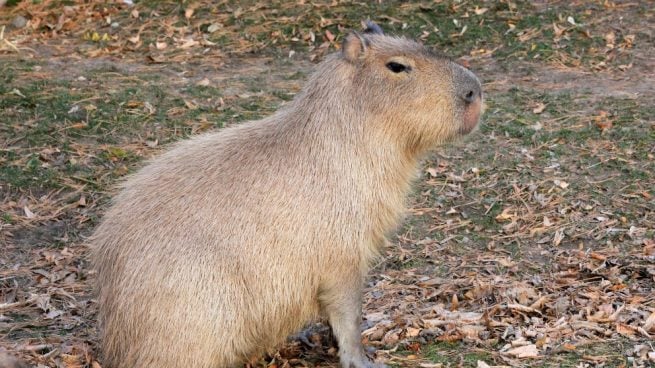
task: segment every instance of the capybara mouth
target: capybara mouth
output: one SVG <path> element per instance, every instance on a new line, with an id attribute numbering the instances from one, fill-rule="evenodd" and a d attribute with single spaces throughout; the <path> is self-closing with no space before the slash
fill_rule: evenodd
<path id="1" fill-rule="evenodd" d="M 479 122 L 483 109 L 483 105 L 482 98 L 476 98 L 473 102 L 466 104 L 462 117 L 460 129 L 459 130 L 460 134 L 465 135 L 471 133 L 477 126 Z"/>

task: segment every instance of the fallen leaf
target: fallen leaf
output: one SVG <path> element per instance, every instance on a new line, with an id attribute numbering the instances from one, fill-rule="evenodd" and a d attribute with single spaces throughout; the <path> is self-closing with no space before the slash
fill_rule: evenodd
<path id="1" fill-rule="evenodd" d="M 335 36 L 328 30 L 326 30 L 325 33 L 326 38 L 329 42 L 333 42 L 335 38 Z"/>
<path id="2" fill-rule="evenodd" d="M 45 316 L 46 319 L 54 319 L 64 314 L 64 312 L 60 310 L 50 310 Z"/>
<path id="3" fill-rule="evenodd" d="M 554 23 L 552 24 L 554 33 L 556 38 L 560 38 L 567 30 L 567 29 L 563 27 L 559 27 L 556 23 Z"/>
<path id="4" fill-rule="evenodd" d="M 546 106 L 546 104 L 540 102 L 533 108 L 532 112 L 535 114 L 540 114 L 545 110 Z"/>
<path id="5" fill-rule="evenodd" d="M 557 180 L 557 179 L 553 181 L 554 184 L 559 187 L 563 189 L 567 189 L 568 188 L 570 184 L 568 182 L 561 180 Z"/>
<path id="6" fill-rule="evenodd" d="M 213 23 L 207 28 L 207 32 L 210 33 L 214 33 L 222 28 L 223 28 L 222 24 L 218 23 Z"/>
<path id="7" fill-rule="evenodd" d="M 541 314 L 541 312 L 531 307 L 519 304 L 514 303 L 512 304 L 508 304 L 507 306 L 509 309 L 518 311 L 526 313 L 534 313 Z"/>
<path id="8" fill-rule="evenodd" d="M 26 217 L 31 219 L 32 218 L 36 217 L 36 215 L 26 206 L 25 205 L 23 209 Z"/>
<path id="9" fill-rule="evenodd" d="M 488 8 L 479 8 L 477 5 L 474 10 L 474 13 L 477 15 L 481 15 L 487 12 L 488 10 Z"/>
<path id="10" fill-rule="evenodd" d="M 530 344 L 528 345 L 522 346 L 511 349 L 504 353 L 510 355 L 520 358 L 535 358 L 539 357 L 539 353 L 535 344 Z"/>
<path id="11" fill-rule="evenodd" d="M 208 78 L 204 78 L 196 83 L 197 86 L 201 86 L 206 87 L 210 85 L 211 83 L 209 79 Z"/>
<path id="12" fill-rule="evenodd" d="M 563 240 L 565 236 L 564 229 L 558 229 L 555 234 L 553 238 L 552 244 L 556 247 L 560 245 L 561 241 Z"/>
<path id="13" fill-rule="evenodd" d="M 128 41 L 132 43 L 133 44 L 138 44 L 140 41 L 140 35 L 138 34 L 136 35 L 128 38 Z"/>
<path id="14" fill-rule="evenodd" d="M 576 350 L 576 346 L 572 344 L 568 343 L 564 343 L 562 346 L 563 349 L 569 351 L 574 351 Z"/>
<path id="15" fill-rule="evenodd" d="M 455 292 L 452 296 L 451 301 L 451 311 L 455 311 L 458 309 L 459 303 L 458 298 L 456 293 Z"/>
<path id="16" fill-rule="evenodd" d="M 608 112 L 604 111 L 600 111 L 598 115 L 594 116 L 593 121 L 594 119 L 595 125 L 602 131 L 600 132 L 604 132 L 612 127 L 612 122 L 609 118 L 608 116 L 609 116 Z"/>
<path id="17" fill-rule="evenodd" d="M 200 44 L 199 42 L 191 38 L 188 38 L 184 40 L 184 41 L 179 47 L 179 48 L 184 49 L 190 48 L 196 46 Z"/>
<path id="18" fill-rule="evenodd" d="M 620 334 L 630 338 L 634 337 L 635 333 L 635 328 L 629 325 L 628 325 L 621 323 L 617 323 L 616 326 L 616 331 Z"/>
<path id="19" fill-rule="evenodd" d="M 496 220 L 500 222 L 510 220 L 512 220 L 518 217 L 515 212 L 511 213 L 509 212 L 514 210 L 511 208 L 505 208 L 500 214 L 495 217 Z"/>
<path id="20" fill-rule="evenodd" d="M 185 11 L 185 17 L 186 19 L 190 19 L 193 15 L 195 11 L 195 8 L 193 7 L 188 7 Z"/>
<path id="21" fill-rule="evenodd" d="M 615 34 L 613 31 L 609 31 L 604 37 L 606 44 L 607 49 L 613 49 L 615 46 L 615 38 L 616 40 Z"/>

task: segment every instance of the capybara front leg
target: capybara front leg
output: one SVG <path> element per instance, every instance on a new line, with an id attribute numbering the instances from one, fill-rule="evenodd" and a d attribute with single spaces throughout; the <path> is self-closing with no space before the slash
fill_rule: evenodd
<path id="1" fill-rule="evenodd" d="M 361 341 L 360 325 L 361 321 L 362 297 L 362 278 L 358 275 L 352 275 L 352 279 L 344 280 L 345 279 L 336 280 L 328 286 L 324 288 L 320 296 L 321 306 L 328 319 L 339 346 L 339 351 L 340 361 L 343 368 L 382 368 L 387 367 L 383 364 L 375 363 L 370 361 L 365 355 Z"/>

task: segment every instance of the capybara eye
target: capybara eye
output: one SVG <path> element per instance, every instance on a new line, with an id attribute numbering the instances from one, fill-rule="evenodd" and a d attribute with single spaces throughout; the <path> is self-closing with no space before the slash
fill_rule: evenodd
<path id="1" fill-rule="evenodd" d="M 411 70 L 410 69 L 410 67 L 396 62 L 387 62 L 386 67 L 390 70 L 395 73 L 399 73 L 407 71 Z"/>

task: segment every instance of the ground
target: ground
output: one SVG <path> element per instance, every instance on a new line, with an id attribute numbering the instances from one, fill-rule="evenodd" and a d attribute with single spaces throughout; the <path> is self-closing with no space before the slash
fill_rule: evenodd
<path id="1" fill-rule="evenodd" d="M 482 78 L 487 108 L 479 131 L 462 141 L 439 149 L 424 164 L 402 228 L 391 236 L 385 256 L 372 272 L 367 285 L 362 339 L 378 351 L 372 357 L 394 367 L 643 367 L 655 365 L 655 99 L 655 11 L 650 1 L 558 1 L 456 0 L 355 2 L 351 1 L 233 2 L 140 1 L 23 1 L 9 0 L 0 5 L 0 303 L 0 349 L 41 367 L 102 367 L 97 346 L 92 280 L 85 240 L 98 222 L 120 180 L 177 139 L 268 115 L 294 96 L 317 61 L 337 49 L 348 29 L 359 29 L 363 20 L 371 18 L 388 32 L 410 37 L 451 55 Z M 336 366 L 335 350 L 320 325 L 306 334 L 318 345 L 312 348 L 296 340 L 250 362 L 255 366 Z"/>

